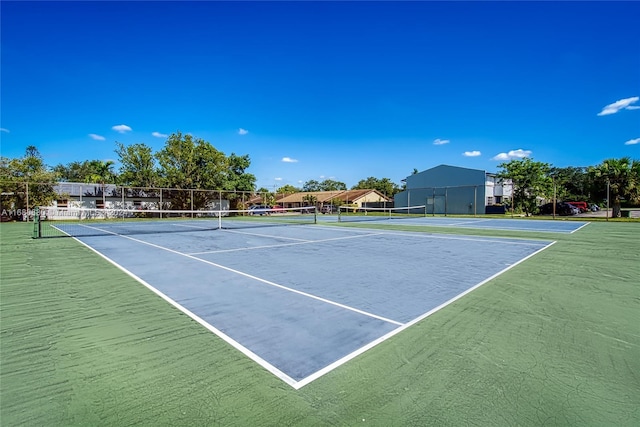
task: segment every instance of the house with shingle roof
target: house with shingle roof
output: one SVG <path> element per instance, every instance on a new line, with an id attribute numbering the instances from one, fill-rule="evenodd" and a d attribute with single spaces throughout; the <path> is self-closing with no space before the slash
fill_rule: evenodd
<path id="1" fill-rule="evenodd" d="M 276 199 L 277 204 L 286 208 L 309 206 L 315 205 L 320 210 L 323 206 L 334 205 L 348 205 L 360 207 L 368 203 L 388 203 L 393 200 L 376 190 L 370 189 L 360 189 L 358 190 L 318 191 L 314 192 L 300 192 L 281 196 Z"/>

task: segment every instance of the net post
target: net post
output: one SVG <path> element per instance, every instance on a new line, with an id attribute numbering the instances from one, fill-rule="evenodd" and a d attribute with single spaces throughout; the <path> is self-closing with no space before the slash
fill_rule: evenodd
<path id="1" fill-rule="evenodd" d="M 313 211 L 314 216 L 313 223 L 316 224 L 317 224 L 317 210 L 318 212 L 317 206 L 314 206 L 314 213 Z"/>
<path id="2" fill-rule="evenodd" d="M 36 239 L 41 237 L 41 227 L 40 220 L 39 207 L 35 207 L 34 211 L 33 226 L 33 230 L 32 239 Z"/>

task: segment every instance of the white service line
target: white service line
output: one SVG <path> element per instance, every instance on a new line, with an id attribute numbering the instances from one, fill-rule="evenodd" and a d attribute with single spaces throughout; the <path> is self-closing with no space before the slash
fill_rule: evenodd
<path id="1" fill-rule="evenodd" d="M 484 222 L 491 221 L 490 219 L 476 219 L 478 220 L 473 220 L 461 221 L 448 224 L 445 225 L 449 225 L 456 226 L 459 225 L 472 224 L 476 224 L 480 222 Z"/>
<path id="2" fill-rule="evenodd" d="M 168 303 L 173 306 L 216 335 L 249 358 L 295 389 L 299 389 L 301 386 L 297 381 L 262 358 L 232 338 L 180 304 L 141 278 L 86 243 L 74 236 L 69 236 L 107 261 L 143 285 Z"/>
<path id="3" fill-rule="evenodd" d="M 239 230 L 222 229 L 218 231 L 234 234 L 241 234 L 260 237 L 277 238 L 285 240 L 294 240 L 300 242 L 311 242 L 311 241 L 307 239 L 303 239 L 288 237 L 279 236 L 275 236 L 267 234 L 254 233 L 238 231 Z"/>
<path id="4" fill-rule="evenodd" d="M 277 244 L 238 248 L 208 251 L 188 253 L 188 255 L 196 255 L 211 254 L 232 252 L 261 249 L 270 249 L 274 248 L 319 243 L 331 241 L 354 239 L 379 235 L 385 234 L 383 233 L 369 233 L 367 234 L 363 234 L 352 236 L 347 236 L 324 239 L 316 240 L 309 240 L 298 242 Z M 279 236 L 261 235 L 257 234 L 256 236 L 275 238 L 280 238 Z M 248 233 L 243 233 L 246 234 L 252 234 Z"/>
<path id="5" fill-rule="evenodd" d="M 138 239 L 128 236 L 101 229 L 100 228 L 83 225 L 85 227 L 94 229 L 143 244 L 173 253 L 182 256 L 237 274 L 277 288 L 313 299 L 373 318 L 386 322 L 401 326 L 403 323 L 348 306 L 328 299 L 317 296 L 278 284 L 274 282 L 251 275 L 219 264 L 168 248 Z"/>

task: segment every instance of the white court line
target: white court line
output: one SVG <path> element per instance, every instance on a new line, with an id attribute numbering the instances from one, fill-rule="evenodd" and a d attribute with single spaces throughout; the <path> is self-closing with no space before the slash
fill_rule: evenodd
<path id="1" fill-rule="evenodd" d="M 585 227 L 591 223 L 589 222 L 585 222 L 583 225 L 576 229 L 570 232 L 569 234 L 571 234 Z"/>
<path id="2" fill-rule="evenodd" d="M 453 223 L 450 224 L 454 226 L 460 225 L 471 224 L 475 224 L 477 223 L 491 221 L 491 219 L 478 219 L 476 220 L 469 220 Z"/>
<path id="3" fill-rule="evenodd" d="M 498 228 L 489 226 L 479 226 L 474 228 L 502 231 L 511 231 L 534 232 L 556 233 L 565 234 L 570 234 L 577 230 L 565 230 L 553 228 L 526 228 L 515 226 L 512 227 L 508 226 L 503 226 Z M 472 228 L 474 227 L 463 225 L 462 224 L 461 228 Z"/>
<path id="4" fill-rule="evenodd" d="M 294 240 L 300 242 L 311 242 L 310 240 L 306 239 L 302 239 L 289 237 L 279 236 L 275 236 L 267 234 L 253 233 L 227 229 L 221 229 L 223 230 L 218 230 L 220 231 L 233 234 L 241 234 L 260 237 L 276 238 L 286 240 Z"/>
<path id="5" fill-rule="evenodd" d="M 525 228 L 521 226 L 513 225 L 515 226 L 506 226 L 494 227 L 490 225 L 476 226 L 474 222 L 459 222 L 461 223 L 437 224 L 431 224 L 423 223 L 419 224 L 415 223 L 408 225 L 415 226 L 422 226 L 426 225 L 436 227 L 451 227 L 472 228 L 501 231 L 510 231 L 533 232 L 546 232 L 553 233 L 570 234 L 578 230 L 569 230 L 571 231 L 554 228 Z M 486 222 L 490 222 L 493 220 L 491 219 L 480 220 Z"/>
<path id="6" fill-rule="evenodd" d="M 212 228 L 210 227 L 203 227 L 195 225 L 185 224 L 174 223 L 170 223 L 170 225 L 173 225 L 178 227 L 193 228 L 201 230 L 209 230 Z M 217 228 L 217 222 L 213 222 L 216 226 Z M 214 221 L 210 221 L 208 222 L 212 222 Z"/>
<path id="7" fill-rule="evenodd" d="M 247 348 L 207 322 L 203 319 L 157 289 L 147 282 L 97 250 L 76 237 L 70 236 L 75 240 L 95 253 L 137 281 L 174 307 L 188 316 L 211 332 L 216 335 L 269 372 L 276 376 L 296 390 L 300 388 L 297 381 L 288 375 L 269 363 Z"/>
<path id="8" fill-rule="evenodd" d="M 486 236 L 458 235 L 436 234 L 421 232 L 403 231 L 389 230 L 385 230 L 375 234 L 384 235 L 392 235 L 422 238 L 428 238 L 446 240 L 457 240 L 468 241 L 509 244 L 516 245 L 535 245 L 546 244 L 550 239 L 543 239 L 539 241 L 532 240 L 532 238 L 516 237 L 494 236 Z M 338 229 L 351 231 L 360 230 L 361 233 L 370 233 L 362 229 L 348 228 L 340 226 L 322 225 L 314 226 L 315 229 L 322 227 L 325 227 L 334 230 Z"/>
<path id="9" fill-rule="evenodd" d="M 299 381 L 295 380 L 240 344 L 158 290 L 84 242 L 75 237 L 74 239 L 102 257 L 138 281 L 171 304 L 195 320 L 207 329 L 217 335 L 225 341 L 296 390 L 301 388 L 336 368 L 392 337 L 454 302 L 493 279 L 556 243 L 555 241 L 548 244 L 491 276 L 447 301 L 412 320 L 406 323 L 401 323 L 373 315 L 376 318 L 400 326 L 395 329 L 362 347 Z M 204 260 L 167 248 L 127 236 L 84 225 L 83 226 L 105 232 L 202 262 L 287 290 L 367 315 L 367 313 L 302 292 L 292 289 Z M 466 240 L 495 242 L 505 238 L 483 238 L 463 237 L 432 235 L 426 235 L 422 233 L 402 232 L 382 232 L 384 233 L 367 234 L 361 237 L 383 234 L 437 238 L 442 238 L 454 240 Z M 343 227 L 326 227 L 333 229 L 343 229 Z M 507 244 L 516 242 L 502 241 Z M 530 241 L 530 245 L 537 243 Z M 330 240 L 341 239 L 335 238 Z"/>
<path id="10" fill-rule="evenodd" d="M 354 239 L 379 235 L 383 234 L 385 233 L 370 233 L 366 234 L 362 234 L 354 236 L 347 236 L 315 240 L 309 240 L 291 243 L 284 243 L 280 244 L 266 245 L 228 249 L 188 253 L 188 255 L 195 255 L 212 254 L 234 252 L 261 249 L 268 249 L 300 245 L 320 243 L 324 242 L 342 240 Z M 257 234 L 255 236 L 275 238 L 280 238 L 279 236 L 265 235 Z M 247 234 L 251 235 L 251 233 L 242 233 Z"/>
<path id="11" fill-rule="evenodd" d="M 128 236 L 101 229 L 100 228 L 83 225 L 85 227 L 94 229 L 105 232 L 159 249 L 182 256 L 222 269 L 251 279 L 280 289 L 297 294 L 335 306 L 373 318 L 386 322 L 398 325 L 402 325 L 403 323 L 348 306 L 337 302 L 281 285 L 259 277 L 206 260 L 199 258 L 195 256 L 158 245 Z"/>
<path id="12" fill-rule="evenodd" d="M 487 278 L 477 284 L 427 312 L 393 330 L 364 346 L 340 359 L 320 370 L 297 382 L 295 389 L 299 389 L 354 358 L 410 327 L 449 305 L 507 271 L 551 246 L 557 242 L 553 241 L 545 246 Z"/>

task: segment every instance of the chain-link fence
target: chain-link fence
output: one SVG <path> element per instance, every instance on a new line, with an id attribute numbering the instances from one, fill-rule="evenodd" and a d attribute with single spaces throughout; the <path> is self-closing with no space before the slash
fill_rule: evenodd
<path id="1" fill-rule="evenodd" d="M 151 188 L 120 186 L 114 184 L 76 183 L 68 182 L 54 183 L 0 182 L 0 206 L 3 221 L 12 220 L 28 220 L 33 214 L 33 209 L 37 206 L 116 209 L 147 210 L 151 209 L 164 210 L 211 210 L 230 209 L 235 210 L 246 209 L 255 204 L 274 205 L 286 195 L 281 193 L 167 188 Z"/>

